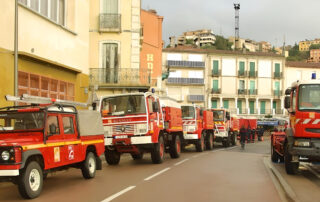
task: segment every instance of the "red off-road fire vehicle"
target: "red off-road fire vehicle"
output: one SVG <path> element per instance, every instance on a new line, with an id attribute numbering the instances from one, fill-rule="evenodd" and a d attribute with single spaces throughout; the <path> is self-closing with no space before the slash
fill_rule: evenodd
<path id="1" fill-rule="evenodd" d="M 213 150 L 214 138 L 213 126 L 214 128 L 213 119 L 213 114 L 211 111 L 202 109 L 196 105 L 181 105 L 182 112 L 183 128 L 184 134 L 183 147 L 189 144 L 194 144 L 196 148 L 196 151 L 201 152 L 205 150 L 205 149 L 209 150 Z"/>
<path id="2" fill-rule="evenodd" d="M 151 93 L 135 93 L 133 94 L 127 94 L 107 96 L 102 96 L 100 100 L 99 111 L 102 114 L 105 133 L 105 157 L 108 164 L 114 165 L 119 163 L 121 154 L 126 153 L 130 153 L 133 159 L 139 159 L 143 158 L 143 154 L 147 152 L 151 153 L 152 162 L 157 164 L 163 161 L 165 152 L 169 152 L 172 158 L 178 158 L 181 150 L 181 142 L 183 135 L 181 113 L 181 108 L 175 101 L 168 98 L 161 98 Z"/>
<path id="3" fill-rule="evenodd" d="M 271 138 L 271 159 L 273 162 L 284 161 L 287 174 L 296 174 L 299 168 L 299 162 L 320 162 L 320 80 L 313 80 L 311 81 L 299 81 L 292 84 L 292 87 L 286 90 L 285 107 L 288 111 L 289 115 L 289 127 L 283 132 L 273 132 Z"/>
<path id="4" fill-rule="evenodd" d="M 72 105 L 79 103 L 37 97 L 33 96 L 24 95 L 20 97 L 6 96 L 7 100 L 26 103 L 46 103 L 50 102 L 52 104 L 36 104 L 21 106 L 4 107 L 0 109 L 0 181 L 10 181 L 18 185 L 18 189 L 22 197 L 27 198 L 35 198 L 39 196 L 42 190 L 43 184 L 43 180 L 49 172 L 65 169 L 71 167 L 80 168 L 84 178 L 89 179 L 95 177 L 96 170 L 101 170 L 101 161 L 99 157 L 104 151 L 104 133 L 102 124 L 100 114 L 94 111 L 78 110 Z"/>
<path id="5" fill-rule="evenodd" d="M 211 109 L 211 110 L 213 113 L 213 118 L 215 129 L 215 141 L 217 142 L 221 142 L 224 147 L 228 147 L 231 145 L 229 144 L 236 145 L 237 136 L 236 133 L 231 126 L 232 126 L 231 121 L 230 112 L 225 109 Z"/>

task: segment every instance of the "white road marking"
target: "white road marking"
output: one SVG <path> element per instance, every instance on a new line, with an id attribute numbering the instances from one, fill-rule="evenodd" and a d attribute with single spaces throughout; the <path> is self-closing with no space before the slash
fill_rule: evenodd
<path id="1" fill-rule="evenodd" d="M 177 166 L 185 162 L 186 161 L 190 160 L 188 159 L 188 158 L 181 161 L 174 164 L 176 166 Z"/>
<path id="2" fill-rule="evenodd" d="M 193 156 L 192 157 L 192 158 L 196 158 L 200 155 L 195 155 Z"/>
<path id="3" fill-rule="evenodd" d="M 320 179 L 320 175 L 317 173 L 318 172 L 314 170 L 311 166 L 304 164 L 303 166 L 305 167 L 318 178 Z"/>
<path id="4" fill-rule="evenodd" d="M 107 198 L 100 202 L 109 202 L 123 194 L 135 188 L 137 186 L 132 186 L 128 187 L 125 189 Z"/>
<path id="5" fill-rule="evenodd" d="M 166 168 L 148 177 L 143 180 L 148 181 L 153 178 L 165 172 L 171 168 L 169 167 L 167 168 Z"/>
<path id="6" fill-rule="evenodd" d="M 211 152 L 216 152 L 226 150 L 224 149 L 216 149 L 218 150 L 214 150 Z"/>

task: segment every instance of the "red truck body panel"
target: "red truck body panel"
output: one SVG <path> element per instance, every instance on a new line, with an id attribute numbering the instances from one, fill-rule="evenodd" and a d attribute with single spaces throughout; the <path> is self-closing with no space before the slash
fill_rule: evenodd
<path id="1" fill-rule="evenodd" d="M 165 124 L 167 121 L 168 126 L 165 127 L 166 131 L 170 133 L 173 132 L 182 132 L 183 130 L 182 117 L 182 113 L 180 108 L 170 107 L 167 106 L 163 108 L 164 114 L 164 118 Z"/>
<path id="2" fill-rule="evenodd" d="M 214 127 L 213 116 L 213 112 L 209 111 L 203 111 L 203 129 L 209 130 L 207 129 L 213 129 Z"/>

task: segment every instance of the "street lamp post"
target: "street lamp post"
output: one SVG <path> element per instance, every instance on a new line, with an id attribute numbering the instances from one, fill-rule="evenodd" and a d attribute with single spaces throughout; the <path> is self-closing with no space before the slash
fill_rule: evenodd
<path id="1" fill-rule="evenodd" d="M 14 38 L 14 95 L 17 96 L 18 96 L 18 0 L 15 0 L 15 16 Z"/>

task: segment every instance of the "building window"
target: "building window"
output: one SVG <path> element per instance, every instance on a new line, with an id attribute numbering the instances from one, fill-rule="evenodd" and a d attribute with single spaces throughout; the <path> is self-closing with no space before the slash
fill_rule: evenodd
<path id="1" fill-rule="evenodd" d="M 117 83 L 118 81 L 119 59 L 118 52 L 119 48 L 117 43 L 103 43 L 101 49 L 101 63 L 102 71 L 100 75 L 102 80 L 102 82 L 110 83 Z"/>
<path id="2" fill-rule="evenodd" d="M 216 109 L 217 107 L 217 100 L 212 100 L 211 103 L 211 108 Z"/>
<path id="3" fill-rule="evenodd" d="M 37 96 L 55 98 L 55 99 L 72 100 L 73 102 L 75 95 L 75 91 L 74 84 L 72 83 L 67 82 L 59 80 L 53 79 L 39 75 L 33 74 L 28 73 L 19 71 L 18 80 L 18 91 L 19 95 L 26 94 Z"/>
<path id="4" fill-rule="evenodd" d="M 245 67 L 245 62 L 241 61 L 240 63 L 239 61 L 239 75 L 242 76 L 244 75 Z"/>
<path id="5" fill-rule="evenodd" d="M 229 100 L 224 100 L 223 103 L 223 108 L 228 109 L 229 109 Z"/>
<path id="6" fill-rule="evenodd" d="M 213 75 L 218 75 L 219 73 L 219 61 L 218 60 L 214 60 L 213 63 L 213 70 L 212 71 Z"/>
<path id="7" fill-rule="evenodd" d="M 102 3 L 102 13 L 109 14 L 118 14 L 118 0 L 103 0 Z"/>
<path id="8" fill-rule="evenodd" d="M 65 26 L 65 6 L 66 0 L 18 0 L 20 3 L 48 18 L 57 23 L 61 25 Z"/>
<path id="9" fill-rule="evenodd" d="M 250 68 L 249 75 L 250 77 L 254 77 L 255 75 L 255 62 L 250 62 Z"/>

